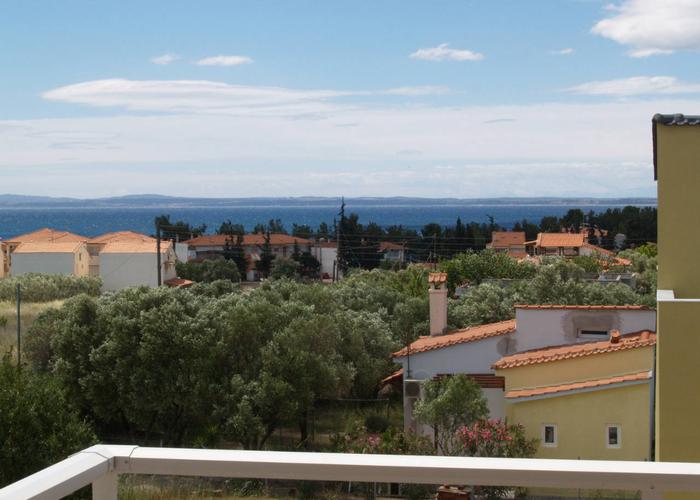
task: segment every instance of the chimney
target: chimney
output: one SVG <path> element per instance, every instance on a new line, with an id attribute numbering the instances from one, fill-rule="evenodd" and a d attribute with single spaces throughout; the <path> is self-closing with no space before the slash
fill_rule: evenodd
<path id="1" fill-rule="evenodd" d="M 610 336 L 610 343 L 612 344 L 616 344 L 620 342 L 621 335 L 620 334 L 619 330 L 612 330 Z"/>
<path id="2" fill-rule="evenodd" d="M 441 335 L 445 332 L 447 325 L 447 298 L 448 292 L 446 284 L 447 277 L 447 273 L 429 273 L 429 282 L 430 336 L 437 336 Z"/>

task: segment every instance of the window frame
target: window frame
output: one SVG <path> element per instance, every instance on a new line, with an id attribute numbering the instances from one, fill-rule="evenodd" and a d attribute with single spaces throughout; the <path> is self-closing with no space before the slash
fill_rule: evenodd
<path id="1" fill-rule="evenodd" d="M 578 338 L 595 339 L 606 339 L 610 338 L 610 330 L 598 330 L 582 328 L 578 328 Z M 596 333 L 582 333 L 585 332 L 605 332 L 604 335 Z"/>
<path id="2" fill-rule="evenodd" d="M 541 443 L 543 447 L 548 448 L 556 448 L 558 445 L 558 429 L 557 424 L 550 423 L 542 424 L 542 433 L 541 431 L 542 436 Z M 546 442 L 547 428 L 550 427 L 553 429 L 553 438 L 554 438 L 553 442 Z"/>
<path id="3" fill-rule="evenodd" d="M 622 449 L 622 426 L 619 424 L 606 424 L 605 429 L 605 440 L 606 448 L 611 449 Z M 610 444 L 610 429 L 615 428 L 617 431 L 617 444 Z"/>

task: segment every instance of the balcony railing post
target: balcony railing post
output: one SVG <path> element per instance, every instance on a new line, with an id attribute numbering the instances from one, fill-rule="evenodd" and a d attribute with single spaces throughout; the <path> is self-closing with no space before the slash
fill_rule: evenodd
<path id="1" fill-rule="evenodd" d="M 114 470 L 103 475 L 92 483 L 92 496 L 93 500 L 117 500 L 118 496 L 118 474 Z"/>

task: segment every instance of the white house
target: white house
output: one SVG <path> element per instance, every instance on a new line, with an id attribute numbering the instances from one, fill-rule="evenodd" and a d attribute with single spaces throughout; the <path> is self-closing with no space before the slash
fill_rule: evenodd
<path id="1" fill-rule="evenodd" d="M 311 248 L 311 254 L 320 262 L 320 272 L 322 277 L 326 276 L 333 277 L 334 273 L 337 273 L 337 242 L 315 242 Z"/>
<path id="2" fill-rule="evenodd" d="M 0 276 L 6 276 L 24 274 L 28 272 L 46 272 L 39 269 L 47 269 L 49 273 L 56 274 L 51 271 L 56 268 L 62 270 L 57 274 L 73 274 L 65 271 L 68 267 L 66 253 L 70 253 L 65 249 L 71 246 L 69 244 L 65 248 L 53 247 L 43 251 L 39 251 L 39 247 L 35 245 L 32 249 L 29 245 L 24 247 L 24 256 L 19 258 L 23 262 L 19 269 L 13 269 L 14 253 L 20 245 L 29 243 L 38 244 L 62 244 L 83 243 L 87 241 L 86 237 L 65 231 L 56 230 L 48 228 L 43 228 L 35 231 L 10 238 L 0 245 L 3 249 L 3 268 L 0 272 Z M 45 261 L 50 258 L 49 254 L 56 255 L 59 261 L 64 261 L 63 264 L 52 264 Z M 76 266 L 75 271 L 80 273 L 80 266 Z M 27 271 L 29 267 L 37 270 Z M 39 254 L 48 254 L 43 256 Z"/>
<path id="3" fill-rule="evenodd" d="M 154 287 L 158 286 L 157 245 L 155 238 L 114 241 L 106 243 L 99 252 L 99 274 L 103 282 L 103 291 L 113 291 L 134 286 L 147 286 Z M 161 284 L 176 277 L 176 256 L 172 243 L 164 240 L 161 244 Z"/>
<path id="4" fill-rule="evenodd" d="M 446 332 L 447 316 L 446 273 L 431 273 L 429 279 L 430 287 L 430 335 L 420 338 L 392 355 L 402 366 L 404 397 L 404 428 L 424 433 L 429 430 L 419 427 L 413 418 L 413 406 L 420 397 L 422 382 L 441 376 L 456 374 L 468 374 L 480 385 L 488 402 L 492 418 L 505 418 L 504 397 L 504 379 L 495 375 L 492 365 L 504 356 L 532 349 L 608 339 L 611 331 L 616 330 L 623 334 L 655 329 L 656 311 L 642 306 L 586 306 L 552 305 L 516 306 L 516 319 Z"/>
<path id="5" fill-rule="evenodd" d="M 388 261 L 404 263 L 405 261 L 405 245 L 387 241 L 381 241 L 379 244 L 379 250 L 383 255 L 383 259 Z"/>
<path id="6" fill-rule="evenodd" d="M 20 276 L 30 273 L 36 273 L 62 275 L 87 276 L 89 271 L 89 256 L 85 242 L 55 242 L 27 241 L 18 245 L 12 252 L 11 276 Z"/>

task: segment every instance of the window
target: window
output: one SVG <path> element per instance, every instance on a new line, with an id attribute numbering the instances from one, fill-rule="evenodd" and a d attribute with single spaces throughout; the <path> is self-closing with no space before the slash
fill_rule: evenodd
<path id="1" fill-rule="evenodd" d="M 609 333 L 607 330 L 598 330 L 586 329 L 579 330 L 579 337 L 603 338 L 608 337 Z"/>
<path id="2" fill-rule="evenodd" d="M 557 426 L 554 424 L 544 424 L 542 431 L 542 446 L 547 447 L 557 447 Z"/>
<path id="3" fill-rule="evenodd" d="M 618 425 L 606 425 L 606 448 L 621 448 L 621 427 Z"/>

